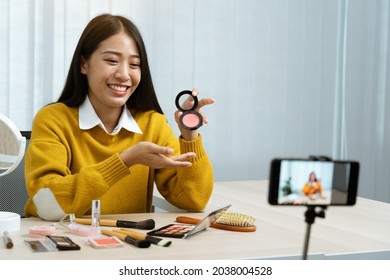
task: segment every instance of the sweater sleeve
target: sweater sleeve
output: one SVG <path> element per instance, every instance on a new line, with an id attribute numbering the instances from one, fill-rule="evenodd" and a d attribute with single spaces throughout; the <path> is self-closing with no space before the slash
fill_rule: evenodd
<path id="1" fill-rule="evenodd" d="M 46 220 L 58 220 L 63 217 L 66 213 L 73 213 L 77 216 L 83 215 L 91 208 L 91 200 L 96 199 L 108 191 L 113 184 L 125 176 L 129 174 L 129 170 L 120 159 L 117 153 L 95 164 L 83 166 L 77 173 L 73 174 L 70 169 L 70 165 L 72 161 L 72 152 L 67 146 L 63 139 L 55 133 L 55 129 L 46 123 L 42 116 L 38 116 L 34 122 L 32 137 L 25 156 L 25 170 L 27 189 L 29 195 L 29 199 L 25 208 L 26 216 L 38 216 Z"/>
<path id="2" fill-rule="evenodd" d="M 153 112 L 147 112 L 147 113 L 135 116 L 137 122 L 144 134 L 142 141 L 149 141 L 161 146 L 170 147 L 174 150 L 174 156 L 189 152 L 194 152 L 197 157 L 190 159 L 192 167 L 176 168 L 164 168 L 151 170 L 150 187 L 153 191 L 153 183 L 161 195 L 169 202 L 173 205 L 184 210 L 195 211 L 199 211 L 204 210 L 209 200 L 212 193 L 214 181 L 213 170 L 212 165 L 207 155 L 202 142 L 202 135 L 199 134 L 198 138 L 192 141 L 186 141 L 180 137 L 176 137 L 172 128 L 164 115 Z"/>
<path id="3" fill-rule="evenodd" d="M 192 166 L 187 168 L 167 169 L 156 170 L 156 184 L 159 191 L 167 201 L 179 208 L 191 211 L 202 211 L 206 206 L 212 193 L 214 180 L 213 173 L 213 169 L 202 143 L 202 137 L 200 134 L 199 137 L 192 141 L 186 141 L 179 137 L 180 154 L 191 152 L 196 152 L 196 157 L 191 160 Z"/>

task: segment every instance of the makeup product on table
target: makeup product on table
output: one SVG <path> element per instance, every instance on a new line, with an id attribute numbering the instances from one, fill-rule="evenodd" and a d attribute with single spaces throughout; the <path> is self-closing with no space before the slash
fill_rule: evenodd
<path id="1" fill-rule="evenodd" d="M 50 235 L 42 238 L 29 238 L 24 240 L 25 242 L 33 252 L 44 252 L 61 251 L 76 250 L 80 250 L 81 248 L 78 244 L 74 243 L 69 237 L 65 236 L 60 236 Z"/>
<path id="2" fill-rule="evenodd" d="M 147 233 L 148 235 L 164 237 L 183 238 L 187 238 L 192 236 L 195 234 L 205 230 L 227 210 L 231 205 L 227 205 L 210 213 L 206 217 L 199 221 L 196 225 L 176 224 L 170 224 L 158 229 Z"/>
<path id="3" fill-rule="evenodd" d="M 43 238 L 47 236 L 55 234 L 56 229 L 55 226 L 51 226 L 51 225 L 49 226 L 33 226 L 29 228 L 29 237 L 34 238 Z"/>
<path id="4" fill-rule="evenodd" d="M 246 214 L 236 213 L 231 212 L 229 213 L 225 212 L 213 223 L 209 226 L 216 228 L 224 230 L 244 232 L 252 232 L 256 231 L 256 227 L 254 223 L 256 219 Z M 201 220 L 199 219 L 190 217 L 182 216 L 178 216 L 176 219 L 177 222 L 188 224 L 196 224 Z"/>
<path id="5" fill-rule="evenodd" d="M 71 213 L 73 214 L 67 214 L 57 223 L 61 226 L 68 229 L 70 233 L 79 235 L 84 236 L 93 236 L 98 234 L 98 228 L 90 225 L 84 225 L 76 223 L 76 221 L 75 214 Z"/>
<path id="6" fill-rule="evenodd" d="M 105 229 L 101 229 L 101 233 L 110 236 L 114 236 L 120 239 L 121 240 L 126 242 L 139 248 L 146 248 L 150 247 L 151 243 L 149 241 L 145 240 L 137 240 L 128 236 L 124 233 L 114 232 L 115 231 Z"/>
<path id="7" fill-rule="evenodd" d="M 69 232 L 72 234 L 76 234 L 82 236 L 90 236 L 97 235 L 98 231 L 98 229 L 94 227 L 90 226 L 83 225 L 75 223 L 72 223 L 68 225 Z"/>
<path id="8" fill-rule="evenodd" d="M 110 248 L 123 247 L 123 242 L 118 238 L 114 236 L 110 236 L 108 237 L 96 237 L 90 238 L 88 239 L 88 243 L 95 248 Z"/>
<path id="9" fill-rule="evenodd" d="M 181 238 L 187 238 L 197 233 L 206 229 L 206 227 L 199 228 L 199 230 L 195 230 L 195 225 L 179 224 L 170 224 L 151 232 L 146 233 L 149 235 L 164 237 Z"/>
<path id="10" fill-rule="evenodd" d="M 100 200 L 92 200 L 92 208 L 91 213 L 92 211 L 92 217 L 91 226 L 94 228 L 98 229 L 100 224 Z"/>
<path id="11" fill-rule="evenodd" d="M 3 239 L 5 247 L 8 249 L 14 248 L 13 247 L 13 242 L 11 238 L 9 236 L 8 231 L 4 231 L 3 235 Z"/>
<path id="12" fill-rule="evenodd" d="M 119 227 L 129 228 L 146 229 L 153 229 L 155 226 L 155 222 L 153 219 L 149 219 L 137 222 L 131 221 L 118 220 L 104 219 L 100 219 L 100 226 Z M 75 222 L 81 224 L 87 225 L 91 225 L 92 220 L 88 218 L 75 218 Z"/>
<path id="13" fill-rule="evenodd" d="M 194 110 L 197 108 L 198 104 L 198 100 L 197 96 L 192 96 L 192 91 L 188 90 L 182 90 L 177 96 L 175 102 L 177 109 L 183 112 L 183 113 L 180 117 L 180 122 L 183 127 L 188 130 L 195 130 L 197 129 L 203 125 L 203 119 L 201 115 L 196 111 Z M 181 101 L 181 97 L 185 95 L 189 95 L 188 96 L 193 99 L 193 104 L 191 108 L 184 108 Z"/>
<path id="14" fill-rule="evenodd" d="M 41 238 L 37 239 L 34 238 L 30 239 L 26 239 L 24 240 L 26 244 L 33 252 L 45 252 L 58 251 L 58 250 L 53 242 L 49 241 L 49 239 L 47 238 Z"/>
<path id="15" fill-rule="evenodd" d="M 153 244 L 164 247 L 166 247 L 170 246 L 172 242 L 168 240 L 166 240 L 159 238 L 147 235 L 143 233 L 136 232 L 128 229 L 122 228 L 118 229 L 120 230 L 114 230 L 114 232 L 117 232 L 124 233 L 128 236 L 138 240 L 146 240 Z"/>
<path id="16" fill-rule="evenodd" d="M 69 237 L 63 236 L 47 236 L 47 237 L 59 251 L 78 250 L 80 250 L 80 246 L 72 241 Z"/>

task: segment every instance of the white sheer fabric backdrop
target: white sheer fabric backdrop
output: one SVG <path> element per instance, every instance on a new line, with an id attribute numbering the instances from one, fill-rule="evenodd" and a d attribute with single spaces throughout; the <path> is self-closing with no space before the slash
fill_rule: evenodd
<path id="1" fill-rule="evenodd" d="M 35 113 L 44 105 L 57 99 L 62 89 L 74 49 L 81 32 L 91 17 L 104 12 L 125 15 L 134 21 L 140 29 L 146 44 L 155 85 L 162 107 L 177 132 L 173 117 L 175 95 L 183 89 L 198 87 L 202 96 L 215 97 L 217 103 L 203 110 L 211 123 L 201 129 L 206 147 L 213 162 L 216 180 L 251 180 L 268 178 L 270 160 L 275 157 L 306 157 L 310 155 L 326 155 L 338 159 L 357 159 L 361 164 L 359 196 L 390 202 L 390 100 L 388 96 L 389 66 L 389 19 L 390 5 L 388 0 L 317 0 L 134 0 L 89 1 L 81 0 L 0 0 L 0 85 L 0 111 L 14 121 L 21 130 L 29 130 Z"/>

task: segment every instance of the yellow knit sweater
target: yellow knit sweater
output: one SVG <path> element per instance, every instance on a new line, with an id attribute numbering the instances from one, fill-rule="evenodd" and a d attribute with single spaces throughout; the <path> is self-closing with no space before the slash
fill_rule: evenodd
<path id="1" fill-rule="evenodd" d="M 133 133 L 123 129 L 116 135 L 109 135 L 101 127 L 97 126 L 89 130 L 80 130 L 78 120 L 78 108 L 70 108 L 60 102 L 43 107 L 36 116 L 33 123 L 31 139 L 25 157 L 25 172 L 29 199 L 25 207 L 26 216 L 38 216 L 46 220 L 58 220 L 65 214 L 74 213 L 77 217 L 90 213 L 91 201 L 98 198 L 101 202 L 101 214 L 110 214 L 144 212 L 149 212 L 151 208 L 154 182 L 164 198 L 177 207 L 195 211 L 204 209 L 211 195 L 213 186 L 213 172 L 211 164 L 203 147 L 201 135 L 195 141 L 186 141 L 175 136 L 165 117 L 154 111 L 132 114 L 143 134 Z M 196 153 L 196 157 L 192 159 L 193 167 L 156 169 L 141 165 L 137 165 L 127 168 L 119 157 L 119 153 L 141 141 L 146 141 L 173 148 L 176 155 L 192 151 Z"/>

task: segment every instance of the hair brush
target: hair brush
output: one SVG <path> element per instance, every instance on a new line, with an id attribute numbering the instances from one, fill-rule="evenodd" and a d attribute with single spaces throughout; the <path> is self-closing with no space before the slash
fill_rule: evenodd
<path id="1" fill-rule="evenodd" d="M 212 222 L 211 227 L 226 230 L 244 232 L 251 232 L 256 231 L 256 226 L 254 225 L 255 219 L 251 216 L 239 213 L 231 212 L 224 212 L 213 224 Z M 176 219 L 177 222 L 189 224 L 197 224 L 200 220 L 200 219 L 184 216 L 178 216 Z"/>

